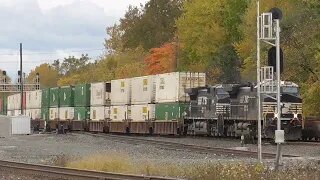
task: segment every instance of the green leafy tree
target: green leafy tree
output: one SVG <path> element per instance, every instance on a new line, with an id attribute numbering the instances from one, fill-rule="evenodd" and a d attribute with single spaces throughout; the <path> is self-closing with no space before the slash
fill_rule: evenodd
<path id="1" fill-rule="evenodd" d="M 39 73 L 40 79 L 40 84 L 41 88 L 46 88 L 53 87 L 57 86 L 57 83 L 59 78 L 59 74 L 57 70 L 47 63 L 45 63 L 38 66 L 33 70 L 30 72 L 27 78 L 29 82 L 33 81 L 35 78 L 37 73 Z"/>
<path id="2" fill-rule="evenodd" d="M 108 37 L 105 41 L 105 45 L 108 51 L 113 53 L 125 51 L 127 49 L 134 49 L 138 47 L 141 47 L 147 51 L 152 48 L 159 47 L 163 44 L 170 41 L 174 38 L 176 30 L 175 20 L 181 15 L 182 11 L 182 0 L 151 0 L 139 8 L 137 7 L 130 6 L 126 13 L 124 17 L 120 19 L 120 24 L 118 25 L 116 24 L 112 26 L 107 28 L 107 33 Z"/>
<path id="3" fill-rule="evenodd" d="M 238 60 L 233 44 L 241 40 L 242 38 L 242 32 L 238 29 L 242 21 L 242 17 L 246 10 L 249 1 L 243 0 L 236 1 L 228 0 L 199 0 L 195 1 L 186 1 L 184 4 L 184 12 L 178 20 L 177 23 L 180 45 L 182 52 L 179 61 L 180 66 L 181 65 L 185 67 L 182 69 L 188 69 L 199 63 L 205 66 L 202 69 L 208 72 L 212 72 L 212 67 L 218 73 L 207 73 L 210 74 L 214 74 L 214 78 L 216 78 L 219 73 L 223 77 L 218 77 L 218 79 L 222 79 L 229 82 L 230 69 L 238 69 L 240 65 L 239 63 L 234 63 Z M 225 53 L 226 50 L 230 54 Z"/>

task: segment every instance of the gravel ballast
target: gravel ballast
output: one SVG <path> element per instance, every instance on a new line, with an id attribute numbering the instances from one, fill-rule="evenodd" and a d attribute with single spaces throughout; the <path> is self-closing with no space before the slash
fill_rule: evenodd
<path id="1" fill-rule="evenodd" d="M 65 159 L 79 158 L 97 154 L 106 154 L 119 153 L 124 154 L 131 158 L 134 162 L 139 163 L 143 161 L 150 161 L 162 164 L 178 164 L 176 165 L 186 164 L 220 162 L 256 162 L 257 160 L 253 158 L 237 157 L 233 157 L 211 153 L 200 153 L 184 150 L 168 149 L 164 147 L 159 147 L 145 143 L 133 143 L 116 140 L 106 137 L 96 137 L 91 135 L 78 133 L 70 133 L 65 135 L 49 134 L 36 134 L 25 136 L 15 136 L 0 139 L 0 159 L 3 160 L 50 165 L 58 165 L 65 162 L 56 162 L 62 157 L 68 157 Z M 233 148 L 241 146 L 240 140 L 200 138 L 185 137 L 179 138 L 153 137 L 136 137 L 138 138 L 155 139 L 163 141 L 169 141 L 182 143 L 216 147 Z M 285 162 L 292 162 L 303 161 L 310 158 L 314 161 L 318 161 L 317 157 L 320 153 L 319 147 L 309 146 L 290 146 L 286 145 L 282 148 L 284 153 L 302 156 L 302 158 L 288 159 L 284 159 Z M 274 152 L 276 146 L 268 144 L 263 146 L 264 152 Z M 245 145 L 251 150 L 256 150 L 256 145 Z M 272 163 L 273 159 L 266 162 Z"/>

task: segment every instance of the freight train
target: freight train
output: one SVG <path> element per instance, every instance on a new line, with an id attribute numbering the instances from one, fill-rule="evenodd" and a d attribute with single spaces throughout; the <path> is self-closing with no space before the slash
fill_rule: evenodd
<path id="1" fill-rule="evenodd" d="M 174 72 L 170 73 L 114 80 L 110 82 L 104 82 L 52 88 L 34 91 L 25 92 L 23 105 L 24 115 L 30 116 L 33 128 L 50 130 L 62 127 L 69 130 L 114 133 L 176 135 L 185 134 L 218 136 L 244 136 L 256 137 L 257 117 L 257 99 L 256 87 L 252 84 L 243 85 L 237 84 L 225 84 L 210 86 L 206 84 L 206 77 L 204 73 Z M 282 82 L 281 88 L 282 94 L 282 116 L 281 120 L 287 139 L 300 139 L 302 130 L 302 101 L 299 95 L 299 87 L 291 82 Z M 271 97 L 263 97 L 263 121 L 264 137 L 272 139 L 276 124 L 276 103 Z M 20 94 L 14 94 L 2 99 L 1 113 L 11 116 L 15 116 L 21 114 L 20 106 L 21 102 Z"/>

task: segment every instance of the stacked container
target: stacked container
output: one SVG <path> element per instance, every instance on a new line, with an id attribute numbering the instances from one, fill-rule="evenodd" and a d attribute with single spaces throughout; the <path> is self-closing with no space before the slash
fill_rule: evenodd
<path id="1" fill-rule="evenodd" d="M 116 80 L 112 80 L 111 83 L 111 88 L 112 90 L 110 95 L 111 99 L 111 105 L 110 109 L 104 111 L 106 112 L 110 112 L 106 115 L 108 116 L 110 115 L 109 131 L 114 132 L 118 132 L 122 133 L 128 131 L 130 129 L 128 121 L 132 120 L 131 119 L 131 106 L 130 108 L 131 100 L 131 80 L 133 79 L 118 79 Z"/>
<path id="2" fill-rule="evenodd" d="M 110 99 L 111 87 L 111 83 L 101 82 L 99 83 L 93 83 L 91 84 L 90 93 L 90 115 L 89 130 L 92 131 L 102 132 L 104 128 L 104 122 L 109 117 L 105 115 L 106 109 L 110 107 Z"/>
<path id="3" fill-rule="evenodd" d="M 89 119 L 90 117 L 90 89 L 91 85 L 89 84 L 83 84 L 75 86 L 74 95 L 74 119 L 72 122 L 72 129 L 75 130 L 83 130 L 85 121 Z"/>
<path id="4" fill-rule="evenodd" d="M 132 78 L 132 87 L 131 110 L 131 118 L 132 120 L 130 126 L 130 132 L 135 133 L 150 133 L 149 129 L 153 129 L 153 125 L 152 123 L 155 119 L 155 90 L 156 86 L 155 81 L 155 76 L 152 75 L 148 76 L 138 77 Z"/>
<path id="5" fill-rule="evenodd" d="M 155 100 L 156 104 L 155 109 L 155 116 L 156 120 L 154 132 L 158 134 L 178 134 L 177 130 L 179 129 L 179 120 L 182 119 L 184 114 L 186 113 L 188 104 L 190 100 L 189 95 L 185 91 L 190 88 L 202 87 L 206 85 L 206 78 L 205 73 L 199 73 L 177 72 L 161 74 L 155 76 L 156 84 L 156 93 Z"/>
<path id="6" fill-rule="evenodd" d="M 37 119 L 35 120 L 41 119 L 41 114 L 42 96 L 42 91 L 40 90 L 35 90 L 37 91 L 32 91 L 26 92 L 26 115 L 30 117 L 32 119 L 30 120 Z"/>
<path id="7" fill-rule="evenodd" d="M 59 87 L 54 87 L 56 88 L 50 88 L 49 95 L 49 120 L 57 120 L 59 117 L 59 104 L 60 106 L 59 99 Z"/>
<path id="8" fill-rule="evenodd" d="M 7 114 L 11 116 L 17 116 L 21 114 L 21 95 L 19 92 L 18 94 L 14 94 L 7 97 L 8 105 Z M 24 111 L 24 115 L 25 114 L 26 106 L 26 94 L 24 91 L 24 95 L 22 103 L 22 107 Z"/>
<path id="9" fill-rule="evenodd" d="M 59 92 L 59 120 L 65 121 L 74 119 L 74 92 L 75 88 L 72 86 L 63 86 L 65 87 L 60 87 Z"/>
<path id="10" fill-rule="evenodd" d="M 48 88 L 49 89 L 44 89 L 42 90 L 41 107 L 41 117 L 40 119 L 47 121 L 49 120 L 49 115 L 50 99 L 50 89 Z"/>
<path id="11" fill-rule="evenodd" d="M 90 101 L 90 119 L 94 121 L 104 120 L 106 119 L 105 114 L 105 109 L 110 106 L 110 98 L 111 88 L 111 83 L 99 82 L 101 83 L 93 83 L 91 84 Z"/>
<path id="12" fill-rule="evenodd" d="M 75 111 L 74 119 L 79 121 L 83 121 L 89 119 L 90 111 L 90 89 L 91 85 L 89 84 L 81 84 L 83 85 L 79 85 L 75 86 L 74 104 L 75 108 L 74 113 Z"/>

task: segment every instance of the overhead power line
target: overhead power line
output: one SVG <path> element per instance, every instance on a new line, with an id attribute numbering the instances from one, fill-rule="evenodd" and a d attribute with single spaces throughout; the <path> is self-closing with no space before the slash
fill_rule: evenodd
<path id="1" fill-rule="evenodd" d="M 105 49 L 103 48 L 97 48 L 93 49 L 83 49 L 73 50 L 63 51 L 62 49 L 62 54 L 63 53 L 67 53 L 65 54 L 72 53 L 81 52 L 83 53 L 95 51 L 102 51 Z M 61 53 L 61 52 L 57 51 L 44 52 L 38 51 L 39 52 L 24 53 L 24 55 L 44 55 L 57 54 Z M 18 56 L 17 51 L 11 51 L 13 52 L 5 53 L 0 53 L 0 56 Z"/>

